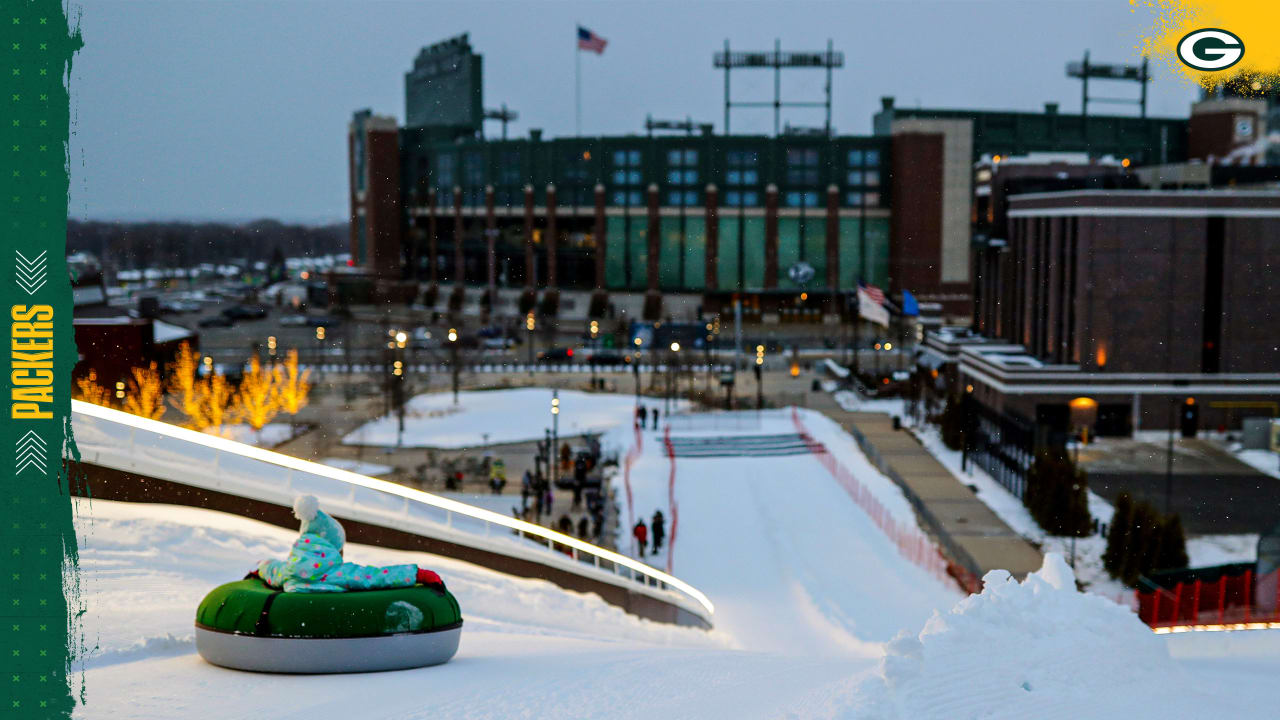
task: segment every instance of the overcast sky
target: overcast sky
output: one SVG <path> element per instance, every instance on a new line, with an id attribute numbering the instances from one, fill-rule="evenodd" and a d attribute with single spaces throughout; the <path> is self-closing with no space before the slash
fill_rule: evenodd
<path id="1" fill-rule="evenodd" d="M 881 95 L 893 95 L 902 106 L 1037 110 L 1047 101 L 1060 101 L 1063 112 L 1079 112 L 1080 85 L 1064 76 L 1064 64 L 1090 49 L 1095 62 L 1135 62 L 1137 39 L 1150 22 L 1144 11 L 1132 12 L 1126 0 L 881 2 L 533 2 L 268 2 L 83 0 L 80 17 L 85 46 L 74 62 L 72 76 L 71 217 L 103 219 L 248 219 L 266 217 L 308 222 L 340 220 L 347 215 L 345 130 L 352 110 L 365 107 L 404 119 L 403 76 L 420 46 L 466 31 L 484 59 L 486 107 L 505 102 L 521 114 L 510 131 L 518 136 L 537 126 L 553 137 L 573 134 L 575 25 L 579 22 L 609 40 L 605 54 L 582 56 L 583 134 L 641 133 L 646 114 L 722 124 L 723 76 L 711 67 L 712 54 L 728 39 L 736 49 L 771 49 L 776 36 L 786 49 L 822 49 L 830 37 L 847 61 L 834 77 L 834 124 L 839 133 L 867 134 Z M 1186 116 L 1195 88 L 1156 71 L 1148 112 L 1163 116 Z M 821 99 L 822 72 L 784 72 L 784 99 Z M 734 75 L 734 99 L 771 99 L 772 73 L 745 71 Z M 734 132 L 769 132 L 773 122 L 769 109 L 742 109 L 732 119 Z M 783 115 L 796 124 L 821 125 L 821 109 Z M 1099 94 L 1136 96 L 1136 85 L 1100 84 Z M 1136 114 L 1136 107 L 1099 107 Z"/>

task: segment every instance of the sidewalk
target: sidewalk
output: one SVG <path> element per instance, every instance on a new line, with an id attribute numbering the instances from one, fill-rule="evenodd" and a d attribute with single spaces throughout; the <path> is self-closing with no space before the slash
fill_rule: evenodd
<path id="1" fill-rule="evenodd" d="M 883 413 L 849 412 L 839 407 L 828 393 L 812 393 L 810 407 L 823 413 L 844 427 L 855 427 L 931 513 L 944 533 L 975 561 L 981 575 L 992 569 L 1005 569 L 1019 579 L 1041 567 L 1041 553 L 1010 528 L 967 487 L 960 482 L 943 466 L 906 430 L 893 430 L 891 417 Z"/>

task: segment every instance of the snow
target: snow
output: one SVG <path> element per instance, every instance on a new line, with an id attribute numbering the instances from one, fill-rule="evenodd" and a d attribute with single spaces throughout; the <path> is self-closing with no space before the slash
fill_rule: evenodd
<path id="1" fill-rule="evenodd" d="M 1280 454 L 1268 450 L 1256 449 L 1241 449 L 1234 452 L 1236 458 L 1249 465 L 1261 472 L 1275 478 L 1280 478 Z"/>
<path id="2" fill-rule="evenodd" d="M 194 337 L 193 331 L 185 327 L 157 320 L 153 320 L 153 341 L 156 343 L 164 343 L 176 340 Z"/>
<path id="3" fill-rule="evenodd" d="M 879 643 L 890 639 L 902 626 L 921 623 L 934 610 L 948 607 L 960 597 L 959 589 L 908 563 L 813 455 L 796 455 L 779 457 L 677 458 L 674 496 L 679 515 L 674 550 L 668 543 L 672 572 L 709 595 L 716 604 L 716 627 L 755 651 L 820 653 L 837 657 L 874 657 Z M 873 468 L 858 449 L 855 440 L 822 414 L 799 410 L 810 433 L 861 479 L 898 522 L 915 524 L 912 508 L 897 486 Z M 649 522 L 655 509 L 663 510 L 669 535 L 675 514 L 669 501 L 670 462 L 662 449 L 662 431 L 645 432 L 644 450 L 630 472 L 635 517 Z M 690 435 L 749 436 L 796 432 L 789 410 L 739 414 L 759 418 L 750 430 L 734 430 L 738 423 L 721 422 Z M 635 550 L 627 520 L 625 487 L 616 493 L 623 505 L 621 548 Z M 632 433 L 629 427 L 608 437 L 606 443 L 619 444 Z M 662 568 L 669 560 L 666 552 L 645 560 Z"/>
<path id="4" fill-rule="evenodd" d="M 251 426 L 243 424 L 224 425 L 219 433 L 206 430 L 206 432 L 239 442 L 266 448 L 271 448 L 290 440 L 294 435 L 294 426 L 289 423 L 272 422 L 267 424 L 259 431 L 255 431 Z"/>
<path id="5" fill-rule="evenodd" d="M 325 465 L 367 476 L 376 477 L 391 473 L 394 469 L 393 467 L 349 458 L 323 458 L 319 462 Z"/>
<path id="6" fill-rule="evenodd" d="M 1107 719 L 1195 717 L 1212 706 L 1214 714 L 1248 707 L 1248 703 L 1206 693 L 1187 670 L 1173 661 L 1164 642 L 1126 610 L 1094 595 L 1076 592 L 1073 573 L 1060 555 L 1048 553 L 1043 568 L 1019 583 L 1003 571 L 990 571 L 984 578 L 984 591 L 960 601 L 951 611 L 934 615 L 918 634 L 904 633 L 889 643 L 877 675 L 862 688 L 867 716 L 895 720 L 920 720 L 960 718 L 1076 718 Z"/>
<path id="7" fill-rule="evenodd" d="M 459 405 L 453 405 L 452 393 L 432 393 L 415 396 L 407 403 L 402 447 L 460 448 L 540 440 L 552 422 L 551 410 L 552 390 L 544 388 L 513 389 L 459 392 Z M 563 437 L 602 432 L 624 423 L 630 424 L 635 405 L 634 395 L 560 390 L 559 435 Z M 398 420 L 394 414 L 370 421 L 343 438 L 344 445 L 397 446 Z"/>
<path id="8" fill-rule="evenodd" d="M 87 719 L 229 718 L 261 715 L 312 720 L 464 718 L 811 718 L 905 720 L 941 718 L 1112 718 L 1253 715 L 1279 700 L 1280 633 L 1237 640 L 1152 634 L 1130 611 L 1102 598 L 1074 592 L 1071 569 L 1051 553 L 1044 569 L 1018 584 L 995 570 L 981 595 L 963 598 L 956 588 L 907 562 L 813 456 L 676 458 L 674 491 L 660 431 L 646 431 L 630 476 L 636 512 L 648 517 L 657 506 L 679 521 L 672 562 L 675 573 L 707 593 L 716 604 L 715 630 L 708 632 L 640 620 L 592 595 L 567 591 L 544 581 L 511 577 L 449 558 L 352 544 L 345 555 L 362 563 L 419 563 L 440 572 L 460 601 L 466 623 L 458 656 L 444 667 L 359 675 L 289 676 L 236 672 L 208 665 L 193 652 L 194 607 L 213 586 L 239 578 L 262 558 L 283 556 L 296 533 L 245 518 L 188 507 L 76 500 L 76 517 L 87 639 L 95 649 L 82 663 L 85 699 L 75 716 Z M 817 413 L 799 411 L 806 428 L 900 521 L 914 522 L 912 509 L 895 485 L 875 471 L 842 428 Z M 754 425 L 698 433 L 751 436 L 795 431 L 788 412 L 762 412 Z M 634 441 L 628 401 L 604 443 L 625 452 Z"/>
<path id="9" fill-rule="evenodd" d="M 961 471 L 961 452 L 945 447 L 936 426 L 927 425 L 911 429 L 925 448 L 960 481 L 974 489 L 977 496 L 1017 533 L 1037 545 L 1045 552 L 1055 552 L 1074 560 L 1075 573 L 1089 591 L 1125 605 L 1133 603 L 1132 590 L 1109 576 L 1102 563 L 1107 538 L 1097 535 L 1076 539 L 1049 535 L 1040 528 L 1022 502 L 977 465 L 970 463 L 966 471 Z M 1187 550 L 1191 567 L 1203 567 L 1236 562 L 1248 562 L 1256 559 L 1257 534 L 1191 536 L 1187 538 Z M 1096 493 L 1088 491 L 1088 503 L 1091 516 L 1101 523 L 1110 523 L 1114 510 L 1110 503 Z"/>

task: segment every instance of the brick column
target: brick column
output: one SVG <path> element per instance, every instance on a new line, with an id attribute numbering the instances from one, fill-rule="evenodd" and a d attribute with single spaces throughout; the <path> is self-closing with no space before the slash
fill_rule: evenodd
<path id="1" fill-rule="evenodd" d="M 659 189 L 657 184 L 650 184 L 648 188 L 648 223 L 646 236 L 647 252 L 646 283 L 648 292 L 657 292 L 659 288 L 659 268 L 661 243 L 659 217 Z"/>
<path id="2" fill-rule="evenodd" d="M 429 261 L 429 282 L 434 285 L 438 283 L 438 243 L 436 197 L 436 192 L 435 188 L 429 188 L 427 194 L 428 218 L 428 252 L 430 256 Z"/>
<path id="3" fill-rule="evenodd" d="M 465 262 L 463 250 L 464 225 L 462 213 L 462 189 L 456 185 L 453 189 L 454 241 L 454 274 L 453 281 L 457 287 L 462 287 L 465 283 Z"/>
<path id="4" fill-rule="evenodd" d="M 825 285 L 834 293 L 839 290 L 839 188 L 833 184 L 827 187 L 826 222 L 825 247 L 826 269 Z"/>
<path id="5" fill-rule="evenodd" d="M 492 185 L 486 185 L 485 190 L 485 228 L 487 259 L 487 281 L 490 305 L 491 308 L 496 305 L 496 240 L 497 234 L 495 212 L 495 192 Z"/>
<path id="6" fill-rule="evenodd" d="M 557 285 L 557 239 L 556 216 L 556 190 L 554 184 L 548 184 L 546 190 L 547 226 L 546 236 L 547 289 L 555 289 Z"/>
<path id="7" fill-rule="evenodd" d="M 718 279 L 718 251 L 719 247 L 718 218 L 718 187 L 714 184 L 707 184 L 705 192 L 705 291 L 713 291 L 717 289 Z"/>
<path id="8" fill-rule="evenodd" d="M 776 185 L 770 184 L 766 187 L 765 200 L 765 243 L 763 288 L 768 289 L 776 288 L 778 280 L 778 189 Z"/>
<path id="9" fill-rule="evenodd" d="M 594 227 L 593 232 L 595 244 L 595 290 L 604 290 L 606 281 L 607 226 L 605 212 L 606 197 L 604 184 L 596 184 L 594 190 Z"/>
<path id="10" fill-rule="evenodd" d="M 531 289 L 536 286 L 536 272 L 533 239 L 534 209 L 534 193 L 532 185 L 524 185 L 524 216 L 523 237 L 525 252 L 525 287 Z"/>

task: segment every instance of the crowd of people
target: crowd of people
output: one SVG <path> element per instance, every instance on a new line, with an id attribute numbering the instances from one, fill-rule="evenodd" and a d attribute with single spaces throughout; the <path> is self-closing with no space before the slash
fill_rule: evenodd
<path id="1" fill-rule="evenodd" d="M 590 473 L 597 467 L 600 453 L 598 439 L 588 436 L 586 450 L 577 454 L 576 459 L 568 442 L 562 445 L 553 462 L 558 462 L 560 478 L 559 487 L 573 494 L 569 512 L 563 512 L 555 519 L 554 505 L 556 486 L 543 470 L 543 464 L 538 461 L 533 469 L 526 469 L 521 480 L 521 503 L 519 508 L 512 508 L 513 516 L 535 523 L 547 525 L 565 534 L 593 543 L 601 543 L 604 533 L 606 502 L 599 482 L 593 482 Z M 540 445 L 540 458 L 550 454 Z M 571 473 L 572 482 L 565 482 Z"/>

